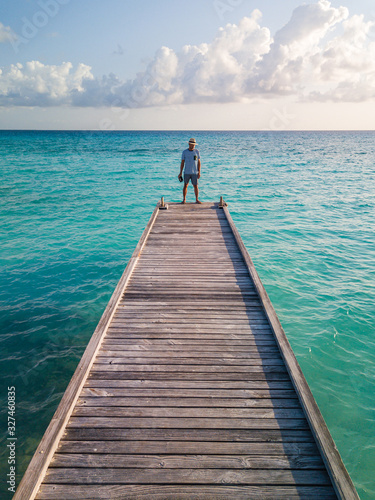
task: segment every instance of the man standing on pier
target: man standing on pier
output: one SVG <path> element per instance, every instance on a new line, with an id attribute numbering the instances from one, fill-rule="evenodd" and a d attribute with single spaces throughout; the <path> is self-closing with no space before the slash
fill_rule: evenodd
<path id="1" fill-rule="evenodd" d="M 196 203 L 201 204 L 198 198 L 199 193 L 198 184 L 198 180 L 200 177 L 201 166 L 200 155 L 198 149 L 196 149 L 196 141 L 193 137 L 189 141 L 189 148 L 183 151 L 181 163 L 180 168 L 180 172 L 178 176 L 179 180 L 184 180 L 183 195 L 183 199 L 182 203 L 185 204 L 186 200 L 187 191 L 189 180 L 192 182 L 194 189 L 196 199 Z M 185 166 L 184 176 L 182 179 L 182 173 Z"/>

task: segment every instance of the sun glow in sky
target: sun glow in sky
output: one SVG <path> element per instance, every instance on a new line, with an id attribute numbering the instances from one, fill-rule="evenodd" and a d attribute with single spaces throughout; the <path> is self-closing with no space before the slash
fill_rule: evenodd
<path id="1" fill-rule="evenodd" d="M 115 0 L 16 0 L 2 3 L 0 10 L 0 129 L 190 129 L 292 130 L 305 129 L 375 129 L 375 8 L 366 0 L 319 0 L 302 2 L 297 0 L 214 0 L 185 2 L 178 0 L 141 1 Z"/>

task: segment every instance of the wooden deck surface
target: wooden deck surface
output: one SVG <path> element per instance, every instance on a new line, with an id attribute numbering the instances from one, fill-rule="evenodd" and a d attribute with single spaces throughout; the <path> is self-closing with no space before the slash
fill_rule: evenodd
<path id="1" fill-rule="evenodd" d="M 315 414 L 315 402 L 301 401 L 304 380 L 292 361 L 288 367 L 288 348 L 275 334 L 275 321 L 252 273 L 227 209 L 221 210 L 211 202 L 200 205 L 170 204 L 168 210 L 156 210 L 120 284 L 100 326 L 87 350 L 62 403 L 63 408 L 53 422 L 38 450 L 15 498 L 36 498 L 40 500 L 136 498 L 163 499 L 310 499 L 357 498 L 353 485 L 335 450 L 325 449 L 324 441 L 331 439 L 327 429 L 311 429 L 311 425 L 324 426 Z M 330 452 L 339 463 L 331 466 Z M 50 456 L 43 461 L 43 453 Z"/>

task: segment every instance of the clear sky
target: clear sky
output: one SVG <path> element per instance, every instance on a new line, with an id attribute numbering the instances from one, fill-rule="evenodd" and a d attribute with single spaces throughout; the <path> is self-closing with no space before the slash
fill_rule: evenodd
<path id="1" fill-rule="evenodd" d="M 346 129 L 375 129 L 375 5 L 369 0 L 192 0 L 105 0 L 7 0 L 0 4 L 0 128 L 39 129 L 240 129 L 247 130 Z"/>

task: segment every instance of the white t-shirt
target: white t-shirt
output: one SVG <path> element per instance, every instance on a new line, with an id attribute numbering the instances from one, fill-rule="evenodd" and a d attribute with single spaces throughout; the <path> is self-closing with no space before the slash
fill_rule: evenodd
<path id="1" fill-rule="evenodd" d="M 182 154 L 182 158 L 185 162 L 184 169 L 184 173 L 187 174 L 198 174 L 198 160 L 200 159 L 200 155 L 198 150 L 194 148 L 193 150 L 188 149 L 184 150 Z"/>

